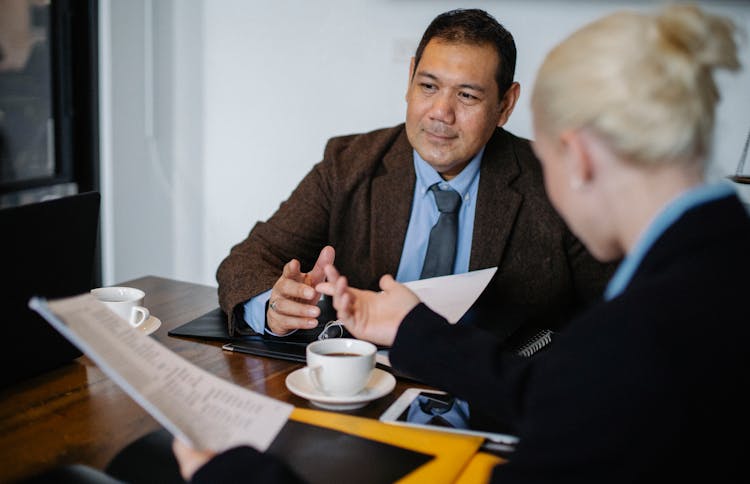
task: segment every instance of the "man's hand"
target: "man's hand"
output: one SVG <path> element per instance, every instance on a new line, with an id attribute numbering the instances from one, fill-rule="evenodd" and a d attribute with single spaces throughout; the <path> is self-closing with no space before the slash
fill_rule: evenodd
<path id="1" fill-rule="evenodd" d="M 313 269 L 307 273 L 301 273 L 299 260 L 293 259 L 284 266 L 282 275 L 273 286 L 266 315 L 266 323 L 269 330 L 278 335 L 282 335 L 296 329 L 307 329 L 316 327 L 318 323 L 316 318 L 321 313 L 317 303 L 321 294 L 315 290 L 315 286 L 325 280 L 324 267 L 333 263 L 335 256 L 335 250 L 330 246 L 326 246 L 321 251 Z"/>
<path id="2" fill-rule="evenodd" d="M 347 278 L 340 275 L 334 265 L 327 265 L 325 271 L 328 282 L 317 284 L 316 289 L 321 293 L 333 296 L 333 305 L 337 312 L 337 317 L 342 321 L 349 332 L 357 338 L 367 340 L 379 345 L 392 346 L 394 340 L 399 327 L 403 319 L 420 301 L 416 295 L 405 286 L 397 282 L 389 275 L 384 275 L 380 281 L 381 292 L 377 293 L 372 291 L 355 289 L 348 286 Z"/>
<path id="3" fill-rule="evenodd" d="M 180 472 L 185 481 L 189 482 L 196 471 L 211 459 L 216 454 L 211 451 L 199 451 L 182 443 L 179 439 L 175 438 L 172 445 L 173 452 L 179 464 Z"/>

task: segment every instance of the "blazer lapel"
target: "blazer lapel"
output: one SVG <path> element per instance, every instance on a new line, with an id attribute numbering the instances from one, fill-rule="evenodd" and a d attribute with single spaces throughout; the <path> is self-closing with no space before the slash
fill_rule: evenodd
<path id="1" fill-rule="evenodd" d="M 373 279 L 372 283 L 376 288 L 380 275 L 389 274 L 396 276 L 410 216 L 416 177 L 413 165 L 413 151 L 404 130 L 395 141 L 393 146 L 384 156 L 382 165 L 372 181 L 370 243 L 372 257 L 371 264 Z"/>
<path id="2" fill-rule="evenodd" d="M 480 178 L 475 215 L 470 262 L 470 271 L 497 266 L 500 262 L 522 201 L 522 195 L 510 187 L 511 182 L 520 174 L 520 169 L 508 134 L 503 129 L 498 129 L 488 143 L 484 153 L 480 170 Z"/>

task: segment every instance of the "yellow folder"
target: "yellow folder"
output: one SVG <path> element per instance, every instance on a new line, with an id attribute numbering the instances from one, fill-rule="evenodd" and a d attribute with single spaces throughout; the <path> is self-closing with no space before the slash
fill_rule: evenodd
<path id="1" fill-rule="evenodd" d="M 376 420 L 331 412 L 299 408 L 295 408 L 290 416 L 291 420 L 327 428 L 434 456 L 434 458 L 405 476 L 398 483 L 453 483 L 459 478 L 482 444 L 483 439 L 479 437 L 461 435 L 384 423 Z"/>

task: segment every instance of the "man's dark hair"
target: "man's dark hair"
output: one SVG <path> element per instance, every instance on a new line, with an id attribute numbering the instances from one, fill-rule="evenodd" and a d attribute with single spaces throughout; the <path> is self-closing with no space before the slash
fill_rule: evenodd
<path id="1" fill-rule="evenodd" d="M 427 28 L 416 50 L 414 70 L 411 76 L 415 74 L 425 48 L 431 39 L 438 39 L 453 43 L 465 43 L 478 45 L 489 44 L 494 47 L 499 57 L 499 65 L 495 76 L 499 91 L 499 98 L 501 98 L 511 85 L 513 81 L 516 61 L 516 47 L 512 35 L 493 17 L 483 10 L 479 9 L 456 9 L 438 15 Z"/>

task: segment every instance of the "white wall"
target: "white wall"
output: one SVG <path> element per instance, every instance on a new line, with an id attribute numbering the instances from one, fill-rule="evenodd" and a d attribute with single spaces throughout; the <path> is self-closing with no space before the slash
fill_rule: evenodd
<path id="1" fill-rule="evenodd" d="M 514 34 L 518 48 L 517 80 L 522 84 L 522 99 L 507 128 L 529 138 L 531 129 L 527 95 L 537 68 L 550 46 L 584 23 L 619 8 L 651 8 L 659 2 L 533 1 L 458 2 L 407 0 L 349 0 L 265 2 L 238 0 L 109 0 L 103 11 L 103 29 L 112 46 L 102 57 L 111 64 L 110 76 L 102 81 L 110 86 L 109 129 L 111 204 L 105 216 L 110 217 L 112 232 L 105 240 L 105 282 L 110 283 L 149 274 L 215 285 L 214 270 L 233 244 L 241 240 L 256 221 L 267 218 L 320 157 L 326 140 L 334 135 L 365 131 L 402 122 L 405 110 L 404 98 L 409 58 L 429 21 L 440 12 L 460 6 L 485 8 Z M 719 78 L 724 97 L 719 109 L 716 150 L 711 171 L 713 179 L 734 172 L 750 122 L 750 47 L 742 46 L 742 61 L 746 68 L 739 76 Z M 703 2 L 711 11 L 727 14 L 750 32 L 750 5 L 745 2 Z M 149 112 L 153 113 L 155 132 L 149 132 Z M 144 38 L 152 48 L 154 63 L 150 61 Z M 141 224 L 148 230 L 136 236 L 135 228 Z M 133 190 L 136 174 L 142 184 Z M 153 21 L 153 35 L 147 27 Z"/>
<path id="2" fill-rule="evenodd" d="M 202 144 L 203 134 L 203 74 L 202 0 L 103 0 L 100 4 L 101 139 L 103 218 L 103 280 L 106 285 L 146 275 L 154 275 L 198 282 L 212 282 L 201 273 L 203 254 L 203 180 L 204 160 Z"/>

